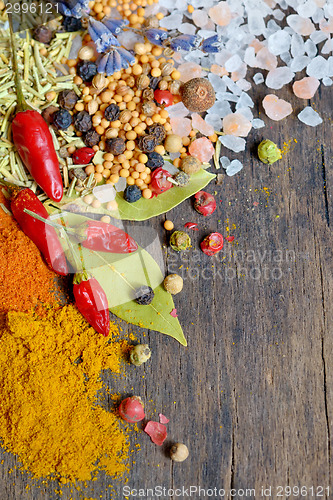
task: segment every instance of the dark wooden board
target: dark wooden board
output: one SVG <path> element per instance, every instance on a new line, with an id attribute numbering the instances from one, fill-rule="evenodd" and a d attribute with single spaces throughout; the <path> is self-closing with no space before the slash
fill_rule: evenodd
<path id="1" fill-rule="evenodd" d="M 147 414 L 155 419 L 161 411 L 170 418 L 168 440 L 161 448 L 154 446 L 143 432 L 136 436 L 142 450 L 131 454 L 132 464 L 127 483 L 113 483 L 114 492 L 108 487 L 113 482 L 102 475 L 80 492 L 64 487 L 62 497 L 55 493 L 56 485 L 38 489 L 19 471 L 8 472 L 16 463 L 16 458 L 6 455 L 1 469 L 0 497 L 4 500 L 108 498 L 122 499 L 124 485 L 134 489 L 195 487 L 225 489 L 225 498 L 231 498 L 230 489 L 255 489 L 257 498 L 263 498 L 260 489 L 272 487 L 271 498 L 287 498 L 286 494 L 277 495 L 277 486 L 314 487 L 314 495 L 309 489 L 306 498 L 329 498 L 326 490 L 320 495 L 316 487 L 333 487 L 332 480 L 333 351 L 332 328 L 333 321 L 332 234 L 329 224 L 333 221 L 332 122 L 332 91 L 322 87 L 311 103 L 324 119 L 324 123 L 316 128 L 307 127 L 299 122 L 294 114 L 281 122 L 272 122 L 262 115 L 267 125 L 265 129 L 251 132 L 245 153 L 239 155 L 223 149 L 223 155 L 244 161 L 244 171 L 231 178 L 224 176 L 222 185 L 211 184 L 207 190 L 217 193 L 218 209 L 212 217 L 204 218 L 195 213 L 189 199 L 167 215 L 180 230 L 187 221 L 199 222 L 200 232 L 192 232 L 193 247 L 189 252 L 177 254 L 165 246 L 165 262 L 168 272 L 180 272 L 185 279 L 184 291 L 174 298 L 188 343 L 187 349 L 168 337 L 119 322 L 125 332 L 135 332 L 140 340 L 148 341 L 153 351 L 152 360 L 141 368 L 128 367 L 126 378 L 114 389 L 144 396 Z M 227 236 L 227 226 L 235 237 L 235 243 L 226 243 L 224 251 L 210 259 L 199 251 L 199 241 L 209 232 L 218 230 Z M 254 153 L 261 138 L 268 138 L 289 149 L 281 161 L 271 166 L 261 164 Z M 166 453 L 173 441 L 184 441 L 190 448 L 190 457 L 182 464 L 173 464 Z M 295 98 L 289 89 L 277 93 L 287 98 L 297 113 L 308 103 Z M 167 243 L 162 223 L 165 216 L 142 224 L 156 228 L 163 243 Z M 256 88 L 255 102 L 260 103 L 267 89 L 261 86 Z M 202 493 L 192 493 L 192 498 L 209 498 Z M 303 498 L 299 492 L 293 498 Z"/>

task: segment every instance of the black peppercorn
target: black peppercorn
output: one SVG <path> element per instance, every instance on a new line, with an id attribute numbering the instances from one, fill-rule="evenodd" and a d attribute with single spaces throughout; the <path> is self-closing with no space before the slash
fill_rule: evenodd
<path id="1" fill-rule="evenodd" d="M 74 17 L 68 16 L 64 16 L 62 24 L 63 24 L 65 31 L 69 32 L 73 32 L 82 30 L 82 24 L 81 19 L 78 19 Z"/>
<path id="2" fill-rule="evenodd" d="M 151 89 L 156 90 L 161 79 L 161 77 L 156 77 L 150 76 L 150 85 Z"/>
<path id="3" fill-rule="evenodd" d="M 79 62 L 76 67 L 77 75 L 85 82 L 91 82 L 93 78 L 97 73 L 97 66 L 94 62 L 90 61 L 85 61 L 85 60 Z"/>
<path id="4" fill-rule="evenodd" d="M 74 91 L 72 90 L 64 90 L 59 93 L 58 98 L 58 103 L 61 107 L 66 109 L 68 110 L 72 110 L 77 102 L 78 101 L 78 97 Z"/>
<path id="5" fill-rule="evenodd" d="M 34 29 L 33 36 L 34 39 L 42 43 L 47 44 L 51 41 L 53 34 L 52 30 L 46 26 L 44 25 L 39 25 Z"/>
<path id="6" fill-rule="evenodd" d="M 88 112 L 86 111 L 81 111 L 74 116 L 74 126 L 76 130 L 82 132 L 86 132 L 92 128 L 92 119 Z"/>
<path id="7" fill-rule="evenodd" d="M 153 152 L 157 144 L 157 140 L 155 136 L 153 135 L 144 135 L 139 137 L 138 142 L 138 146 L 141 151 L 146 152 Z"/>
<path id="8" fill-rule="evenodd" d="M 152 288 L 148 286 L 141 286 L 141 287 L 135 290 L 135 300 L 138 304 L 143 305 L 149 305 L 152 301 L 154 297 L 154 292 Z"/>
<path id="9" fill-rule="evenodd" d="M 152 170 L 155 170 L 156 168 L 163 167 L 164 165 L 164 161 L 163 156 L 156 152 L 151 152 L 147 154 L 148 158 L 146 165 L 148 167 Z"/>
<path id="10" fill-rule="evenodd" d="M 151 135 L 155 136 L 157 140 L 157 144 L 161 144 L 165 138 L 166 136 L 166 132 L 164 126 L 156 123 L 155 123 L 148 127 L 147 132 L 150 136 Z"/>
<path id="11" fill-rule="evenodd" d="M 121 154 L 125 151 L 126 147 L 124 139 L 120 138 L 110 138 L 112 139 L 107 139 L 105 143 L 106 151 L 113 154 L 117 156 Z"/>
<path id="12" fill-rule="evenodd" d="M 70 113 L 66 110 L 61 108 L 59 109 L 53 113 L 53 124 L 57 129 L 62 130 L 66 130 L 72 123 L 72 117 Z"/>
<path id="13" fill-rule="evenodd" d="M 124 191 L 124 197 L 125 201 L 130 202 L 128 203 L 133 203 L 137 201 L 142 197 L 142 193 L 139 187 L 135 185 L 128 185 Z"/>
<path id="14" fill-rule="evenodd" d="M 95 130 L 91 129 L 85 134 L 83 140 L 86 146 L 91 147 L 92 147 L 96 145 L 100 142 L 101 138 L 101 137 Z"/>
<path id="15" fill-rule="evenodd" d="M 107 120 L 111 122 L 116 120 L 118 119 L 120 114 L 120 110 L 119 106 L 113 103 L 112 102 L 104 111 L 104 115 Z"/>

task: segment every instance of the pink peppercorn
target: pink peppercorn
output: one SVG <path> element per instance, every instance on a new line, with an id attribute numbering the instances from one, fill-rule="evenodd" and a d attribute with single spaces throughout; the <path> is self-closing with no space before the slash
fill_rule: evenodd
<path id="1" fill-rule="evenodd" d="M 223 236 L 219 233 L 215 232 L 216 233 L 211 233 L 207 236 L 204 239 L 200 244 L 201 249 L 206 255 L 211 256 L 212 256 L 222 250 L 224 242 Z"/>
<path id="2" fill-rule="evenodd" d="M 216 202 L 214 196 L 204 191 L 199 191 L 199 192 L 195 194 L 195 196 L 194 207 L 196 211 L 204 216 L 207 216 L 212 214 L 216 209 Z"/>
<path id="3" fill-rule="evenodd" d="M 125 399 L 121 402 L 118 409 L 120 417 L 127 422 L 131 423 L 135 423 L 140 421 L 144 419 L 145 417 L 144 409 L 142 401 L 139 396 L 133 396 Z"/>

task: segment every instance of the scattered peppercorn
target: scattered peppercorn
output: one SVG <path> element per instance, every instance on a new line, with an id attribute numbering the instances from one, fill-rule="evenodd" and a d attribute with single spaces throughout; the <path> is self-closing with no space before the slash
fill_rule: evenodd
<path id="1" fill-rule="evenodd" d="M 38 25 L 34 30 L 33 34 L 33 38 L 39 42 L 46 44 L 47 44 L 51 41 L 53 34 L 52 30 L 48 27 L 44 25 Z"/>
<path id="2" fill-rule="evenodd" d="M 73 32 L 82 30 L 82 24 L 81 19 L 78 19 L 74 17 L 68 16 L 64 16 L 63 19 L 62 23 L 65 30 L 65 31 L 69 32 Z"/>
<path id="3" fill-rule="evenodd" d="M 84 135 L 83 140 L 87 147 L 92 147 L 96 145 L 100 142 L 101 138 L 101 137 L 94 129 L 90 130 Z"/>
<path id="4" fill-rule="evenodd" d="M 72 110 L 77 102 L 78 101 L 78 97 L 74 91 L 72 90 L 64 90 L 59 93 L 58 98 L 58 104 L 63 108 L 68 110 Z"/>
<path id="5" fill-rule="evenodd" d="M 153 300 L 155 294 L 152 288 L 146 285 L 144 285 L 135 290 L 135 300 L 138 304 L 143 305 L 149 305 Z M 135 187 L 133 186 L 128 186 L 131 187 Z"/>
<path id="6" fill-rule="evenodd" d="M 135 423 L 140 421 L 145 418 L 144 407 L 142 400 L 139 396 L 133 396 L 125 399 L 121 402 L 118 409 L 120 417 L 127 422 L 131 423 Z"/>
<path id="7" fill-rule="evenodd" d="M 269 140 L 264 140 L 259 144 L 258 149 L 258 156 L 261 161 L 266 164 L 272 164 L 277 161 L 281 159 L 282 157 L 281 151 L 275 143 Z"/>
<path id="8" fill-rule="evenodd" d="M 138 146 L 141 151 L 146 152 L 153 152 L 157 144 L 157 141 L 155 136 L 151 135 L 144 135 L 139 137 L 138 142 Z"/>
<path id="9" fill-rule="evenodd" d="M 85 82 L 91 82 L 93 78 L 97 72 L 97 66 L 94 62 L 90 61 L 83 60 L 78 63 L 76 67 L 76 71 L 78 76 Z"/>
<path id="10" fill-rule="evenodd" d="M 86 111 L 81 111 L 74 115 L 74 126 L 77 131 L 82 132 L 88 132 L 92 127 L 92 119 L 88 112 Z"/>
<path id="11" fill-rule="evenodd" d="M 141 190 L 140 189 L 137 185 L 128 185 L 124 191 L 124 198 L 126 202 L 132 203 L 137 201 L 141 198 L 142 194 Z"/>
<path id="12" fill-rule="evenodd" d="M 197 173 L 201 168 L 201 162 L 195 157 L 189 155 L 181 159 L 179 167 L 180 171 L 181 170 L 187 174 L 191 175 Z"/>
<path id="13" fill-rule="evenodd" d="M 168 136 L 167 134 L 164 144 L 165 150 L 171 153 L 175 153 L 180 151 L 183 146 L 182 140 L 181 136 L 180 136 L 176 134 L 169 134 Z"/>
<path id="14" fill-rule="evenodd" d="M 155 123 L 148 127 L 147 131 L 149 135 L 151 135 L 155 136 L 157 140 L 157 144 L 161 144 L 165 138 L 166 136 L 166 132 L 164 126 L 156 123 Z"/>
<path id="15" fill-rule="evenodd" d="M 214 105 L 215 101 L 215 94 L 214 89 L 208 79 L 202 78 L 195 78 L 190 80 L 185 83 L 180 87 L 180 91 L 183 103 L 189 111 L 200 113 L 206 111 Z"/>
<path id="16" fill-rule="evenodd" d="M 91 148 L 87 147 L 83 147 L 78 149 L 74 152 L 74 153 L 72 157 L 73 163 L 77 165 L 86 165 L 91 162 L 91 161 L 95 154 L 95 151 Z"/>
<path id="17" fill-rule="evenodd" d="M 124 139 L 120 138 L 116 137 L 118 138 L 113 138 L 105 140 L 105 145 L 106 151 L 115 155 L 119 155 L 123 153 L 126 149 L 126 145 Z"/>
<path id="18" fill-rule="evenodd" d="M 42 116 L 45 121 L 49 124 L 52 124 L 53 122 L 53 116 L 56 111 L 58 111 L 59 108 L 55 106 L 51 105 L 52 106 L 49 106 L 42 111 Z"/>
<path id="19" fill-rule="evenodd" d="M 184 172 L 179 172 L 173 176 L 174 181 L 181 187 L 184 187 L 188 185 L 190 181 L 190 176 Z"/>
<path id="20" fill-rule="evenodd" d="M 163 284 L 165 290 L 173 295 L 178 294 L 183 288 L 183 281 L 182 277 L 176 274 L 170 274 L 164 279 Z"/>
<path id="21" fill-rule="evenodd" d="M 149 344 L 138 344 L 131 349 L 130 354 L 130 359 L 131 363 L 137 366 L 140 366 L 150 359 L 151 355 L 151 351 L 148 345 Z"/>
<path id="22" fill-rule="evenodd" d="M 62 130 L 66 130 L 72 123 L 72 117 L 70 113 L 65 109 L 59 108 L 61 109 L 59 109 L 53 113 L 53 124 L 57 129 Z"/>
<path id="23" fill-rule="evenodd" d="M 117 120 L 118 120 L 120 114 L 120 110 L 119 106 L 113 103 L 112 103 L 105 109 L 104 114 L 105 118 L 109 121 L 111 122 Z"/>
<path id="24" fill-rule="evenodd" d="M 211 233 L 207 236 L 204 239 L 200 244 L 201 249 L 206 255 L 211 256 L 212 256 L 219 252 L 223 248 L 224 242 L 223 236 L 220 233 L 216 232 L 215 233 Z"/>
<path id="25" fill-rule="evenodd" d="M 146 166 L 153 170 L 157 168 L 165 166 L 164 165 L 164 161 L 163 156 L 156 152 L 149 152 L 151 153 L 147 153 L 148 159 Z"/>
<path id="26" fill-rule="evenodd" d="M 173 232 L 170 238 L 170 245 L 173 250 L 178 251 L 183 251 L 190 247 L 191 245 L 191 240 L 190 236 L 186 233 L 182 231 L 176 231 L 174 232 Z"/>
<path id="27" fill-rule="evenodd" d="M 216 209 L 216 202 L 214 196 L 204 191 L 199 191 L 199 192 L 195 194 L 194 199 L 195 197 L 194 206 L 194 207 L 196 211 L 204 216 L 208 216 L 212 214 Z"/>
<path id="28" fill-rule="evenodd" d="M 170 452 L 170 457 L 173 461 L 178 462 L 182 462 L 187 459 L 189 455 L 189 451 L 186 445 L 181 443 L 176 443 L 171 447 Z"/>

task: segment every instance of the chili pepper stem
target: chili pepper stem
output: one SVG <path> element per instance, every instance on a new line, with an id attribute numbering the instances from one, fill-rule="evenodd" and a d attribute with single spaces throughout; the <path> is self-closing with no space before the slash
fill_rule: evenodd
<path id="1" fill-rule="evenodd" d="M 26 103 L 26 101 L 24 97 L 22 88 L 21 83 L 18 72 L 18 62 L 17 58 L 15 38 L 13 28 L 13 22 L 11 13 L 7 12 L 8 19 L 9 23 L 12 55 L 13 66 L 15 83 L 16 88 L 17 100 L 17 112 L 20 112 L 33 109 Z"/>

